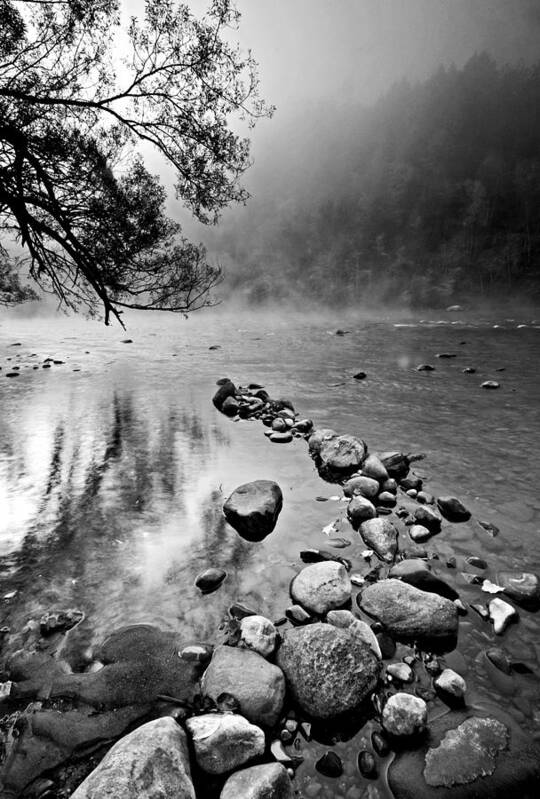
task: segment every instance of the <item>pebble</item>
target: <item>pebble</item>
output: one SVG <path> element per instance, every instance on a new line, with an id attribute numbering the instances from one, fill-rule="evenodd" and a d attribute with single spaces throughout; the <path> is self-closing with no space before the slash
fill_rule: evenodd
<path id="1" fill-rule="evenodd" d="M 196 587 L 204 594 L 210 593 L 218 589 L 226 577 L 226 573 L 224 570 L 215 568 L 209 568 L 197 576 L 195 582 Z"/>
<path id="2" fill-rule="evenodd" d="M 466 563 L 476 568 L 483 570 L 487 568 L 488 564 L 484 559 L 475 556 L 471 556 L 466 558 Z"/>
<path id="3" fill-rule="evenodd" d="M 343 772 L 343 766 L 340 757 L 331 751 L 327 751 L 316 763 L 315 766 L 318 771 L 325 776 L 335 778 L 341 776 Z"/>
<path id="4" fill-rule="evenodd" d="M 444 694 L 452 697 L 456 699 L 463 699 L 467 688 L 465 680 L 456 672 L 449 668 L 445 668 L 434 681 L 434 686 Z"/>
<path id="5" fill-rule="evenodd" d="M 472 374 L 476 373 L 476 368 L 471 367 L 467 367 L 462 370 L 462 372 L 465 374 Z"/>
<path id="6" fill-rule="evenodd" d="M 412 524 L 409 529 L 409 534 L 411 538 L 414 542 L 420 543 L 425 541 L 432 537 L 432 532 L 428 528 L 423 525 L 419 524 Z"/>
<path id="7" fill-rule="evenodd" d="M 410 666 L 403 662 L 395 663 L 390 664 L 386 667 L 386 671 L 392 678 L 404 683 L 412 682 L 414 678 L 414 674 Z"/>
<path id="8" fill-rule="evenodd" d="M 359 753 L 358 760 L 358 767 L 363 777 L 370 779 L 376 779 L 378 775 L 375 759 L 372 753 L 366 750 L 364 750 Z"/>
<path id="9" fill-rule="evenodd" d="M 360 371 L 352 376 L 357 380 L 362 380 L 366 378 L 367 376 L 365 372 L 361 371 Z"/>
<path id="10" fill-rule="evenodd" d="M 487 389 L 497 389 L 501 386 L 500 385 L 497 381 L 493 381 L 489 380 L 488 381 L 484 381 L 481 385 L 482 388 Z"/>
<path id="11" fill-rule="evenodd" d="M 377 731 L 374 731 L 371 736 L 371 742 L 374 750 L 379 757 L 386 757 L 390 752 L 390 748 L 386 739 L 382 733 Z"/>
<path id="12" fill-rule="evenodd" d="M 290 443 L 293 439 L 292 431 L 288 430 L 285 432 L 271 432 L 269 436 L 270 441 L 277 443 Z"/>
<path id="13" fill-rule="evenodd" d="M 517 612 L 512 605 L 497 597 L 497 598 L 491 600 L 488 606 L 490 618 L 493 622 L 495 634 L 502 634 L 505 630 L 510 622 L 518 618 Z"/>
<path id="14" fill-rule="evenodd" d="M 425 371 L 434 371 L 435 367 L 431 365 L 426 363 L 427 364 L 421 364 L 416 367 L 416 371 L 420 372 Z"/>

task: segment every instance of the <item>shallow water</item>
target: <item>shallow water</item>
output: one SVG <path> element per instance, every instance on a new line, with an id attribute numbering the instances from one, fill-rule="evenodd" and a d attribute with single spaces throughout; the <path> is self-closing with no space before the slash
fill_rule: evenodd
<path id="1" fill-rule="evenodd" d="M 454 582 L 465 604 L 491 598 L 459 577 L 467 555 L 482 555 L 490 565 L 485 575 L 495 581 L 498 568 L 540 569 L 539 429 L 540 329 L 531 319 L 475 319 L 453 314 L 431 319 L 252 315 L 201 312 L 186 320 L 170 315 L 133 315 L 126 332 L 79 319 L 3 319 L 0 328 L 0 624 L 20 630 L 29 619 L 53 608 L 76 607 L 85 611 L 87 620 L 71 634 L 67 654 L 74 668 L 83 668 L 92 656 L 92 647 L 114 628 L 139 621 L 181 631 L 187 640 L 211 640 L 232 601 L 240 600 L 276 620 L 289 602 L 288 583 L 301 566 L 300 549 L 329 545 L 322 527 L 339 518 L 339 533 L 354 543 L 338 553 L 352 560 L 356 571 L 366 571 L 362 542 L 343 517 L 347 505 L 337 501 L 317 502 L 314 497 L 339 495 L 339 488 L 320 480 L 302 439 L 287 445 L 270 444 L 259 421 L 233 423 L 211 406 L 216 379 L 226 375 L 238 383 L 261 382 L 273 397 L 288 396 L 302 416 L 311 417 L 317 425 L 361 436 L 375 452 L 396 449 L 427 454 L 416 470 L 432 494 L 456 494 L 476 517 L 496 524 L 501 533 L 493 539 L 476 523 L 449 525 L 428 546 L 440 556 L 440 575 Z M 500 637 L 471 611 L 460 623 L 460 650 L 449 657 L 467 673 L 470 702 L 495 697 L 532 733 L 540 727 L 540 702 L 536 677 L 523 676 L 511 697 L 491 681 L 477 655 L 493 642 L 538 673 L 540 646 L 539 616 L 520 610 L 520 622 Z M 224 522 L 221 503 L 237 485 L 256 478 L 275 479 L 283 489 L 284 505 L 275 531 L 263 543 L 246 543 Z M 339 783 L 321 777 L 319 796 L 361 796 L 362 781 L 350 756 L 353 744 L 338 744 L 337 751 L 346 759 L 346 776 Z M 194 586 L 195 575 L 210 565 L 225 568 L 228 578 L 217 592 L 203 597 Z M 295 785 L 302 790 L 310 784 L 311 764 L 326 749 L 314 746 L 297 773 Z M 499 391 L 486 391 L 479 386 L 487 379 L 501 382 Z M 451 572 L 443 565 L 450 554 L 458 557 L 458 569 Z M 436 371 L 416 373 L 415 365 L 428 362 Z M 64 361 L 42 369 L 46 357 Z M 362 382 L 351 377 L 360 369 L 368 374 Z M 455 359 L 435 358 L 440 352 L 456 353 Z M 473 376 L 461 373 L 466 365 L 478 368 Z M 4 377 L 17 365 L 20 377 Z M 351 332 L 336 337 L 337 327 Z"/>

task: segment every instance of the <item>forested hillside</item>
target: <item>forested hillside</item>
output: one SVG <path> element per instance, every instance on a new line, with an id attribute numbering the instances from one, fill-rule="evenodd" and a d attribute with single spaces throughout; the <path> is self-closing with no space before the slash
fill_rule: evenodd
<path id="1" fill-rule="evenodd" d="M 309 174 L 274 175 L 267 192 L 260 188 L 246 212 L 226 219 L 212 245 L 226 265 L 228 291 L 243 294 L 249 303 L 287 296 L 309 296 L 326 302 L 387 301 L 419 307 L 445 305 L 479 296 L 494 297 L 512 294 L 540 298 L 540 67 L 498 65 L 486 54 L 475 55 L 462 69 L 441 68 L 426 82 L 416 85 L 398 83 L 372 109 L 347 109 L 347 134 L 343 134 L 342 120 L 336 119 L 332 135 L 332 119 L 325 119 L 319 154 L 311 159 Z"/>

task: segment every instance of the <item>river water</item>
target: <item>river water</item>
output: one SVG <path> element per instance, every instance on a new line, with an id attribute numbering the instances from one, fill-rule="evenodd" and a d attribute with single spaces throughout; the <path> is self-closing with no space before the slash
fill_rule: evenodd
<path id="1" fill-rule="evenodd" d="M 75 669 L 83 669 L 92 656 L 92 648 L 117 626 L 145 621 L 182 632 L 186 640 L 212 640 L 229 604 L 239 599 L 270 618 L 280 618 L 289 602 L 288 586 L 301 564 L 299 550 L 329 545 L 322 528 L 333 521 L 352 545 L 339 552 L 359 565 L 364 547 L 344 518 L 345 504 L 329 498 L 341 492 L 318 476 L 301 438 L 288 445 L 270 444 L 259 421 L 234 422 L 218 413 L 211 404 L 217 378 L 226 376 L 239 383 L 260 382 L 273 397 L 289 397 L 300 414 L 323 426 L 362 437 L 373 451 L 394 450 L 426 453 L 416 472 L 424 477 L 428 492 L 458 495 L 476 518 L 496 524 L 501 533 L 492 538 L 475 522 L 448 526 L 428 544 L 439 556 L 443 578 L 445 559 L 455 554 L 459 567 L 450 575 L 465 603 L 490 599 L 460 577 L 466 555 L 480 555 L 488 561 L 486 576 L 495 581 L 498 568 L 540 569 L 539 423 L 540 371 L 540 325 L 528 318 L 502 319 L 452 313 L 428 319 L 349 315 L 233 314 L 213 310 L 183 318 L 171 315 L 132 315 L 126 332 L 81 319 L 3 318 L 0 333 L 0 624 L 16 629 L 48 609 L 74 607 L 84 610 L 87 619 L 72 633 L 66 655 Z M 505 633 L 503 643 L 513 659 L 527 663 L 534 675 L 523 676 L 514 692 L 503 691 L 484 670 L 477 653 L 501 639 L 471 611 L 460 623 L 460 645 L 451 662 L 467 674 L 471 702 L 490 696 L 501 702 L 532 734 L 540 728 L 540 701 L 536 676 L 540 654 L 539 616 L 521 610 L 520 621 Z M 223 521 L 222 502 L 237 485 L 258 478 L 276 480 L 284 492 L 284 505 L 276 529 L 263 543 L 246 543 Z M 228 577 L 216 593 L 204 596 L 194 587 L 195 575 L 211 565 L 225 569 Z M 358 775 L 349 757 L 343 786 L 321 778 L 320 796 L 353 796 Z M 298 771 L 296 788 L 309 785 L 310 762 Z M 480 388 L 487 379 L 501 382 L 497 392 Z M 415 365 L 428 362 L 437 370 L 417 373 Z M 359 369 L 368 373 L 363 382 L 352 379 Z M 455 353 L 455 359 L 435 358 L 440 352 Z M 45 358 L 63 361 L 43 369 Z M 476 366 L 476 374 L 463 374 L 462 369 Z M 19 378 L 5 377 L 18 366 Z M 341 744 L 343 757 L 352 745 Z"/>

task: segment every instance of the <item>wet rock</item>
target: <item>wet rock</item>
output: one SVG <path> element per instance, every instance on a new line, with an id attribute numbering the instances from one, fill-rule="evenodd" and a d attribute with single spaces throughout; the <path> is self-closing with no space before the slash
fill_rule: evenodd
<path id="1" fill-rule="evenodd" d="M 390 697 L 383 708 L 382 717 L 382 725 L 388 734 L 398 737 L 409 737 L 418 735 L 425 730 L 427 723 L 427 706 L 423 700 L 408 693 L 396 693 Z"/>
<path id="2" fill-rule="evenodd" d="M 390 478 L 385 466 L 377 455 L 373 454 L 369 454 L 362 464 L 362 474 L 367 477 L 369 477 L 381 483 L 383 483 Z"/>
<path id="3" fill-rule="evenodd" d="M 384 491 L 379 494 L 379 495 L 376 501 L 378 506 L 381 506 L 386 509 L 395 507 L 397 503 L 396 497 L 393 493 Z"/>
<path id="4" fill-rule="evenodd" d="M 377 684 L 380 671 L 380 663 L 368 644 L 348 629 L 340 629 L 328 624 L 316 623 L 311 625 L 284 631 L 282 643 L 277 654 L 277 663 L 283 670 L 291 696 L 310 717 L 326 719 L 359 709 Z"/>
<path id="5" fill-rule="evenodd" d="M 424 506 L 416 508 L 414 515 L 417 524 L 419 524 L 429 529 L 432 534 L 440 532 L 442 520 L 440 516 L 434 511 L 427 507 Z"/>
<path id="6" fill-rule="evenodd" d="M 201 663 L 205 663 L 209 661 L 212 655 L 213 647 L 208 644 L 194 644 L 184 647 L 179 653 L 181 658 L 188 661 L 196 661 Z"/>
<path id="7" fill-rule="evenodd" d="M 240 620 L 246 617 L 250 616 L 257 615 L 257 611 L 244 604 L 239 602 L 234 602 L 229 608 L 229 613 L 231 617 Z"/>
<path id="8" fill-rule="evenodd" d="M 481 385 L 482 388 L 490 390 L 496 389 L 500 388 L 500 384 L 496 381 L 488 380 L 489 381 L 484 381 Z"/>
<path id="9" fill-rule="evenodd" d="M 258 653 L 249 649 L 226 646 L 217 646 L 211 661 L 203 676 L 201 683 L 201 692 L 216 701 L 222 693 L 227 692 L 235 696 L 239 702 L 242 714 L 249 720 L 264 727 L 272 727 L 278 720 L 283 704 L 285 692 L 285 683 L 283 674 L 278 667 L 270 663 Z"/>
<path id="10" fill-rule="evenodd" d="M 416 498 L 418 502 L 422 504 L 427 505 L 433 504 L 434 500 L 432 495 L 424 491 L 418 491 Z"/>
<path id="11" fill-rule="evenodd" d="M 230 417 L 236 416 L 239 410 L 240 406 L 238 401 L 232 396 L 228 396 L 223 402 L 220 408 L 221 412 Z"/>
<path id="12" fill-rule="evenodd" d="M 322 615 L 333 609 L 341 607 L 351 598 L 351 584 L 346 570 L 342 564 L 335 561 L 325 561 L 320 563 L 316 563 L 306 567 L 299 572 L 293 580 L 291 586 L 291 594 L 294 601 L 302 605 L 306 610 Z"/>
<path id="13" fill-rule="evenodd" d="M 386 739 L 384 735 L 378 731 L 374 731 L 371 736 L 371 742 L 374 750 L 379 757 L 387 757 L 390 752 L 390 748 Z"/>
<path id="14" fill-rule="evenodd" d="M 388 660 L 393 658 L 396 652 L 396 644 L 392 637 L 388 633 L 384 632 L 378 632 L 376 637 L 381 653 L 383 659 Z"/>
<path id="15" fill-rule="evenodd" d="M 510 622 L 517 620 L 518 614 L 512 605 L 497 597 L 488 603 L 489 616 L 493 623 L 495 634 L 502 634 L 505 630 Z"/>
<path id="16" fill-rule="evenodd" d="M 380 455 L 380 459 L 387 470 L 389 477 L 393 478 L 398 481 L 400 481 L 406 477 L 409 471 L 410 461 L 408 456 L 400 452 L 387 452 Z"/>
<path id="17" fill-rule="evenodd" d="M 228 523 L 244 538 L 249 541 L 260 541 L 274 530 L 282 505 L 283 499 L 281 490 L 277 483 L 267 480 L 257 480 L 237 487 L 223 505 L 223 511 Z"/>
<path id="18" fill-rule="evenodd" d="M 354 495 L 347 506 L 347 516 L 353 528 L 357 530 L 363 522 L 372 519 L 376 516 L 376 510 L 371 501 L 360 495 Z"/>
<path id="19" fill-rule="evenodd" d="M 366 443 L 351 435 L 340 435 L 322 441 L 316 457 L 316 465 L 322 476 L 332 479 L 345 477 L 360 469 L 367 455 Z"/>
<path id="20" fill-rule="evenodd" d="M 269 438 L 271 442 L 278 443 L 289 443 L 293 440 L 293 436 L 291 430 L 286 432 L 274 432 L 270 434 Z"/>
<path id="21" fill-rule="evenodd" d="M 490 619 L 489 618 L 489 613 L 485 606 L 480 604 L 471 604 L 470 607 L 484 620 Z"/>
<path id="22" fill-rule="evenodd" d="M 285 610 L 285 614 L 288 619 L 294 624 L 300 625 L 305 624 L 312 620 L 312 616 L 299 605 L 293 605 Z"/>
<path id="23" fill-rule="evenodd" d="M 433 534 L 428 528 L 423 525 L 417 524 L 412 524 L 409 529 L 409 534 L 412 540 L 416 543 L 421 543 L 429 539 Z"/>
<path id="24" fill-rule="evenodd" d="M 381 487 L 381 491 L 396 494 L 398 486 L 397 481 L 393 478 L 388 478 L 382 482 Z"/>
<path id="25" fill-rule="evenodd" d="M 305 435 L 310 432 L 313 427 L 313 422 L 309 419 L 303 419 L 295 422 L 294 429 L 298 432 Z"/>
<path id="26" fill-rule="evenodd" d="M 476 373 L 476 368 L 471 367 L 467 367 L 462 370 L 462 372 L 465 374 L 472 374 Z"/>
<path id="27" fill-rule="evenodd" d="M 73 799 L 94 799 L 98 797 L 105 799 L 153 799 L 157 796 L 173 796 L 177 799 L 195 799 L 195 793 L 191 779 L 188 748 L 185 734 L 181 727 L 171 718 L 161 718 L 143 725 L 123 738 L 110 749 L 98 766 L 71 795 Z"/>
<path id="28" fill-rule="evenodd" d="M 431 365 L 426 363 L 427 364 L 421 364 L 416 367 L 416 371 L 422 372 L 425 371 L 434 371 L 435 367 Z"/>
<path id="29" fill-rule="evenodd" d="M 452 669 L 444 668 L 434 681 L 434 685 L 437 690 L 442 693 L 444 697 L 450 697 L 456 700 L 463 700 L 467 689 L 465 679 Z"/>
<path id="30" fill-rule="evenodd" d="M 403 662 L 388 664 L 385 671 L 394 679 L 400 682 L 405 683 L 413 682 L 414 674 L 410 666 Z"/>
<path id="31" fill-rule="evenodd" d="M 186 721 L 186 726 L 191 736 L 196 760 L 199 767 L 208 774 L 224 774 L 263 754 L 265 747 L 265 739 L 263 731 L 257 726 L 249 722 L 242 716 L 230 713 L 224 714 L 215 713 L 192 717 Z"/>
<path id="32" fill-rule="evenodd" d="M 366 372 L 360 371 L 353 375 L 354 379 L 359 380 L 364 380 L 367 376 Z"/>
<path id="33" fill-rule="evenodd" d="M 398 545 L 397 541 L 398 537 L 398 533 L 395 527 L 388 519 L 373 518 L 360 524 L 360 534 L 364 542 L 369 548 L 373 549 L 380 559 L 388 563 L 392 563 L 396 555 Z"/>
<path id="34" fill-rule="evenodd" d="M 343 767 L 342 762 L 338 755 L 331 751 L 328 751 L 316 762 L 315 766 L 317 770 L 326 777 L 335 778 L 340 777 L 343 772 Z"/>
<path id="35" fill-rule="evenodd" d="M 231 380 L 225 378 L 220 381 L 219 387 L 212 400 L 215 407 L 220 411 L 226 399 L 230 397 L 235 397 L 236 393 L 236 388 L 234 384 Z"/>
<path id="36" fill-rule="evenodd" d="M 8 372 L 4 375 L 8 378 L 14 378 L 19 376 L 20 374 L 20 372 L 16 371 L 10 371 L 12 372 Z"/>
<path id="37" fill-rule="evenodd" d="M 218 589 L 225 579 L 227 574 L 224 570 L 216 568 L 209 568 L 197 576 L 195 582 L 196 587 L 204 594 L 208 594 L 213 592 Z"/>
<path id="38" fill-rule="evenodd" d="M 379 483 L 374 479 L 363 475 L 350 478 L 343 486 L 343 492 L 346 497 L 352 497 L 355 495 L 359 495 L 371 500 L 376 497 L 380 490 Z"/>
<path id="39" fill-rule="evenodd" d="M 491 711 L 483 716 L 472 711 L 452 711 L 431 722 L 429 732 L 421 746 L 413 750 L 400 750 L 388 771 L 388 779 L 391 791 L 397 799 L 497 799 L 507 797 L 532 799 L 536 796 L 540 779 L 540 760 L 537 746 L 521 732 L 511 720 L 498 711 Z"/>
<path id="40" fill-rule="evenodd" d="M 421 478 L 417 477 L 407 477 L 400 481 L 401 488 L 405 491 L 412 489 L 416 490 L 417 492 L 422 489 L 423 482 Z"/>
<path id="41" fill-rule="evenodd" d="M 347 629 L 353 634 L 369 646 L 379 661 L 382 659 L 382 655 L 378 640 L 373 631 L 366 622 L 356 618 L 349 610 L 333 610 L 328 613 L 326 617 L 326 622 L 336 627 L 343 629 Z"/>
<path id="42" fill-rule="evenodd" d="M 372 753 L 366 750 L 364 750 L 359 753 L 358 760 L 358 765 L 360 772 L 365 779 L 376 779 L 378 776 L 377 768 L 375 759 Z"/>
<path id="43" fill-rule="evenodd" d="M 505 651 L 498 647 L 492 647 L 485 652 L 486 656 L 493 665 L 503 673 L 510 676 L 511 670 L 511 662 Z"/>
<path id="44" fill-rule="evenodd" d="M 474 556 L 470 556 L 465 559 L 467 564 L 479 569 L 483 570 L 487 568 L 488 564 L 484 559 Z"/>
<path id="45" fill-rule="evenodd" d="M 540 606 L 540 582 L 537 575 L 531 573 L 519 571 L 498 571 L 496 580 L 497 584 L 503 587 L 504 593 L 518 604 L 530 610 L 537 610 Z"/>
<path id="46" fill-rule="evenodd" d="M 257 652 L 265 658 L 269 657 L 274 652 L 277 641 L 277 631 L 273 623 L 261 615 L 252 615 L 241 620 L 240 627 L 240 645 Z"/>
<path id="47" fill-rule="evenodd" d="M 435 357 L 442 359 L 448 359 L 455 358 L 457 354 L 453 353 L 448 353 L 444 352 L 442 353 L 437 353 Z"/>
<path id="48" fill-rule="evenodd" d="M 453 601 L 458 598 L 457 592 L 443 580 L 432 573 L 428 565 L 424 560 L 417 558 L 409 558 L 393 566 L 389 573 L 389 577 L 400 579 L 409 584 L 423 591 L 437 594 Z"/>
<path id="49" fill-rule="evenodd" d="M 287 425 L 284 419 L 280 417 L 276 417 L 272 422 L 271 426 L 273 431 L 279 432 L 283 432 L 287 430 Z"/>
<path id="50" fill-rule="evenodd" d="M 463 504 L 460 500 L 454 497 L 446 496 L 446 497 L 437 497 L 437 506 L 441 514 L 449 521 L 454 523 L 467 521 L 471 517 L 471 513 Z"/>
<path id="51" fill-rule="evenodd" d="M 453 602 L 436 594 L 423 591 L 398 579 L 389 578 L 373 584 L 364 589 L 357 599 L 362 610 L 383 624 L 390 633 L 398 638 L 411 639 L 442 639 L 456 637 L 458 627 L 458 614 Z"/>
<path id="52" fill-rule="evenodd" d="M 285 767 L 280 762 L 249 767 L 236 772 L 226 780 L 220 795 L 220 799 L 294 799 L 294 792 L 290 778 Z"/>

